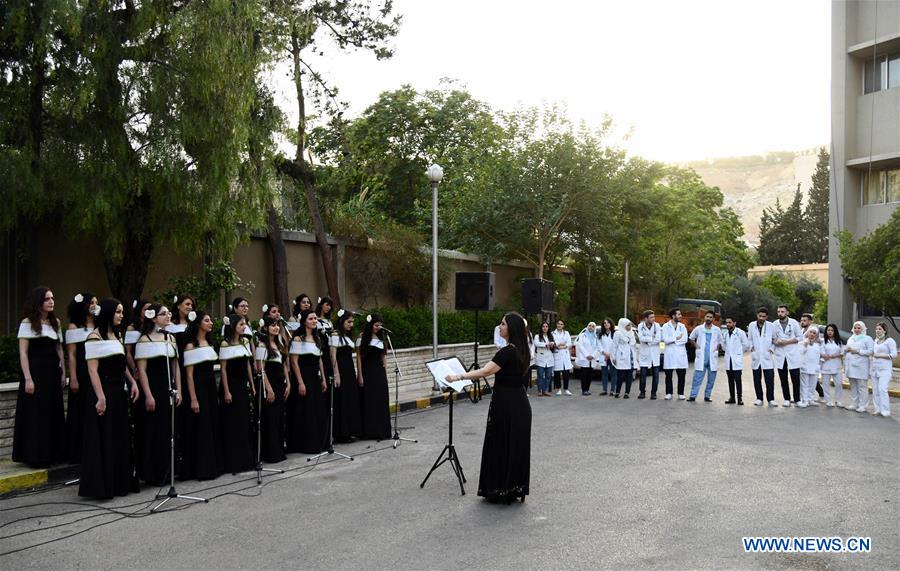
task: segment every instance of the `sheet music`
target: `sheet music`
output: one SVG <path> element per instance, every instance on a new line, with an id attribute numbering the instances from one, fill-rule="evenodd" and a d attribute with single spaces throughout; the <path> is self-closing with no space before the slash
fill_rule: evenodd
<path id="1" fill-rule="evenodd" d="M 426 365 L 438 386 L 449 388 L 458 393 L 463 391 L 467 387 L 473 385 L 472 381 L 467 379 L 451 382 L 446 381 L 447 376 L 452 375 L 461 375 L 466 372 L 464 367 L 457 357 L 450 358 L 427 362 Z"/>

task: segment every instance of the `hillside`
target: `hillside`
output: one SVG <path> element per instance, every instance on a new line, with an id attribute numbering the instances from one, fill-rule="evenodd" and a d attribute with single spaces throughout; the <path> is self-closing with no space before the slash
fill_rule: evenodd
<path id="1" fill-rule="evenodd" d="M 746 241 L 755 246 L 759 237 L 759 221 L 764 208 L 774 204 L 778 198 L 784 206 L 789 203 L 799 182 L 804 193 L 808 192 L 816 163 L 816 149 L 797 152 L 785 152 L 771 153 L 765 156 L 732 157 L 691 162 L 681 165 L 694 169 L 707 185 L 719 187 L 723 193 L 725 205 L 734 208 L 743 223 Z"/>

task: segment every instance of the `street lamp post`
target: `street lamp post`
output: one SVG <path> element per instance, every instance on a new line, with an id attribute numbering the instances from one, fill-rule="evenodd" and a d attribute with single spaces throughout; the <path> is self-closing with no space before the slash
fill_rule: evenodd
<path id="1" fill-rule="evenodd" d="M 443 169 L 437 164 L 433 164 L 427 168 L 426 173 L 431 184 L 432 192 L 432 301 L 433 323 L 433 358 L 438 359 L 438 187 L 443 177 Z"/>

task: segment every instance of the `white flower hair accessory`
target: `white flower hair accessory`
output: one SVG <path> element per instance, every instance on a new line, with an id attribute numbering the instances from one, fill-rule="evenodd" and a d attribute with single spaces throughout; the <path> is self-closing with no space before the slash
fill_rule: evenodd
<path id="1" fill-rule="evenodd" d="M 187 320 L 190 322 L 194 322 L 195 321 L 197 317 L 197 313 L 193 310 L 189 312 L 187 316 Z"/>
<path id="2" fill-rule="evenodd" d="M 372 315 L 370 314 L 369 313 L 366 317 L 366 321 L 367 323 L 371 323 L 372 321 Z"/>
<path id="3" fill-rule="evenodd" d="M 269 308 L 269 306 L 268 304 L 264 304 L 262 307 L 262 312 L 264 313 L 268 312 Z"/>
<path id="4" fill-rule="evenodd" d="M 340 318 L 344 315 L 345 311 L 344 309 L 339 309 L 337 313 L 337 317 Z"/>
<path id="5" fill-rule="evenodd" d="M 296 299 L 292 299 L 294 300 L 291 300 L 292 305 L 296 306 L 297 302 Z"/>
<path id="6" fill-rule="evenodd" d="M 92 315 L 95 317 L 99 316 L 101 312 L 101 308 L 99 304 L 96 304 L 91 310 Z"/>
<path id="7" fill-rule="evenodd" d="M 317 304 L 321 303 L 322 299 L 320 295 L 317 299 Z"/>
<path id="8" fill-rule="evenodd" d="M 132 309 L 136 309 L 137 307 L 137 299 L 135 299 L 132 304 Z"/>
<path id="9" fill-rule="evenodd" d="M 144 314 L 145 318 L 150 319 L 154 319 L 157 315 L 155 310 L 151 309 L 144 310 Z"/>
<path id="10" fill-rule="evenodd" d="M 179 296 L 175 295 L 173 297 L 173 303 L 177 304 L 178 302 L 178 297 Z"/>
<path id="11" fill-rule="evenodd" d="M 229 317 L 225 316 L 227 317 L 223 317 L 223 324 L 227 326 L 230 326 L 231 324 Z"/>
<path id="12" fill-rule="evenodd" d="M 259 327 L 262 328 L 265 326 L 265 320 L 264 318 L 260 318 L 258 324 L 259 322 Z"/>
<path id="13" fill-rule="evenodd" d="M 74 301 L 77 303 L 82 303 L 84 300 L 83 294 L 79 293 L 74 296 Z"/>

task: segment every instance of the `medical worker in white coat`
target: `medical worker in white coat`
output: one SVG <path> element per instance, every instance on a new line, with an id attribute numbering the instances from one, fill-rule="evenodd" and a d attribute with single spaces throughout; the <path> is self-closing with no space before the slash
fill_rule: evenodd
<path id="1" fill-rule="evenodd" d="M 698 326 L 691 332 L 690 339 L 696 348 L 694 365 L 695 369 L 689 402 L 695 402 L 705 374 L 707 380 L 704 395 L 704 402 L 711 402 L 711 393 L 714 386 L 717 374 L 718 357 L 719 350 L 722 345 L 722 336 L 720 327 L 714 324 L 715 315 L 714 311 L 705 311 L 704 324 Z"/>
<path id="2" fill-rule="evenodd" d="M 686 370 L 688 366 L 688 360 L 686 346 L 688 339 L 688 332 L 685 325 L 681 323 L 682 315 L 680 309 L 674 308 L 669 311 L 670 320 L 661 327 L 661 335 L 665 348 L 663 358 L 663 367 L 665 372 L 666 400 L 671 400 L 673 393 L 672 376 L 673 370 L 677 375 L 678 400 L 684 400 L 684 390 Z"/>
<path id="3" fill-rule="evenodd" d="M 860 413 L 865 412 L 868 404 L 868 379 L 870 375 L 870 363 L 874 348 L 874 341 L 867 333 L 866 325 L 861 321 L 856 321 L 853 325 L 852 330 L 853 334 L 848 341 L 845 356 L 845 373 L 848 378 L 850 386 L 851 402 L 849 409 Z"/>
<path id="4" fill-rule="evenodd" d="M 565 328 L 565 324 L 563 320 L 559 319 L 556 324 L 556 328 L 552 333 L 554 353 L 554 384 L 557 389 L 556 396 L 564 394 L 569 396 L 573 394 L 569 390 L 569 377 L 573 367 L 570 353 L 571 337 L 570 333 Z"/>
<path id="5" fill-rule="evenodd" d="M 592 376 L 595 370 L 600 371 L 600 363 L 603 357 L 602 350 L 596 329 L 596 324 L 592 320 L 579 335 L 576 344 L 576 365 L 580 368 L 582 396 L 589 396 Z"/>
<path id="6" fill-rule="evenodd" d="M 613 337 L 613 347 L 612 360 L 617 372 L 617 382 L 614 397 L 619 399 L 623 386 L 625 388 L 623 397 L 626 399 L 630 398 L 630 388 L 638 361 L 637 354 L 637 342 L 631 321 L 626 318 L 620 318 L 616 331 Z"/>
<path id="7" fill-rule="evenodd" d="M 655 320 L 655 313 L 651 310 L 647 310 L 642 313 L 643 318 L 637 329 L 639 345 L 638 363 L 640 368 L 639 385 L 639 394 L 638 399 L 644 399 L 646 395 L 646 378 L 649 372 L 652 377 L 650 400 L 656 400 L 659 380 L 660 351 L 659 347 L 661 339 L 661 327 Z"/>
<path id="8" fill-rule="evenodd" d="M 784 305 L 780 305 L 777 310 L 778 319 L 774 321 L 773 352 L 774 367 L 779 373 L 784 401 L 783 406 L 789 407 L 799 399 L 800 379 L 800 369 L 799 344 L 803 338 L 802 329 L 798 322 L 788 316 L 788 308 Z M 793 384 L 793 393 L 790 388 Z"/>
<path id="9" fill-rule="evenodd" d="M 768 308 L 762 307 L 757 310 L 757 320 L 749 324 L 747 330 L 751 354 L 751 367 L 756 397 L 755 406 L 762 406 L 765 400 L 770 407 L 777 407 L 774 397 L 774 371 L 773 348 L 774 325 L 768 321 Z M 763 391 L 762 378 L 765 382 L 765 395 Z"/>
<path id="10" fill-rule="evenodd" d="M 892 373 L 892 362 L 897 356 L 897 345 L 894 339 L 887 337 L 887 325 L 883 322 L 878 322 L 875 327 L 875 336 L 871 368 L 871 374 L 873 385 L 874 414 L 889 417 L 891 413 L 888 386 Z"/>
<path id="11" fill-rule="evenodd" d="M 728 382 L 730 399 L 724 403 L 743 405 L 742 396 L 742 373 L 744 353 L 750 350 L 750 343 L 744 331 L 737 327 L 733 317 L 726 317 L 726 327 L 727 331 L 724 337 L 724 361 L 726 374 Z"/>
<path id="12" fill-rule="evenodd" d="M 800 361 L 801 384 L 799 401 L 796 406 L 800 408 L 805 408 L 818 404 L 814 399 L 816 395 L 815 388 L 819 378 L 822 346 L 819 342 L 819 333 L 817 328 L 809 327 L 805 336 L 798 346 Z"/>
<path id="13" fill-rule="evenodd" d="M 831 407 L 836 406 L 840 408 L 844 406 L 842 402 L 842 366 L 845 347 L 841 338 L 836 324 L 828 324 L 825 329 L 824 340 L 822 350 L 821 381 L 826 399 L 826 406 Z"/>

